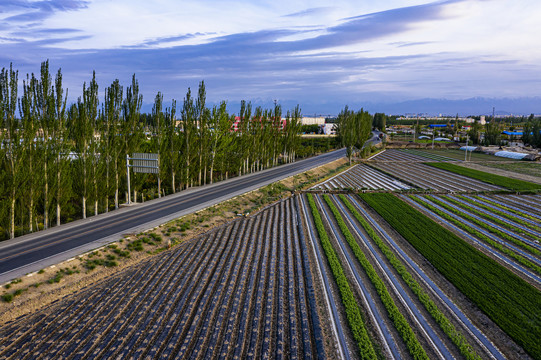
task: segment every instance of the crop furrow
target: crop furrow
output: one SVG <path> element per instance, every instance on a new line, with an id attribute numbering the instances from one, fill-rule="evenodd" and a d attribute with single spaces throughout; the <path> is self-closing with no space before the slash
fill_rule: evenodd
<path id="1" fill-rule="evenodd" d="M 296 300 L 298 317 L 297 326 L 297 335 L 299 343 L 299 358 L 314 357 L 318 354 L 324 354 L 323 341 L 319 319 L 316 306 L 315 292 L 308 257 L 308 250 L 306 246 L 306 241 L 311 241 L 304 237 L 303 225 L 299 205 L 299 200 L 300 196 L 296 196 L 291 202 L 290 207 L 292 215 L 293 234 L 294 264 L 295 293 L 299 300 Z"/>
<path id="2" fill-rule="evenodd" d="M 36 345 L 36 340 L 31 340 L 29 344 L 33 344 L 32 348 L 32 352 L 28 352 L 26 356 L 30 356 L 34 352 L 38 354 L 42 357 L 51 357 L 56 353 L 60 352 L 71 345 L 71 341 L 64 340 L 65 337 L 75 333 L 80 334 L 91 326 L 89 323 L 80 321 L 80 319 L 89 318 L 94 318 L 101 315 L 106 312 L 111 305 L 120 302 L 128 296 L 130 287 L 136 280 L 136 275 L 140 275 L 137 271 L 131 278 L 118 288 L 119 291 L 112 291 L 117 289 L 115 283 L 109 283 L 109 289 L 104 292 L 108 293 L 111 292 L 112 296 L 106 297 L 102 297 L 93 301 L 92 305 L 88 309 L 83 307 L 80 312 L 76 312 L 70 316 L 69 326 L 56 326 L 53 318 L 51 326 L 54 326 L 54 330 L 47 333 L 47 336 Z M 144 275 L 151 274 L 153 270 L 151 266 L 147 266 L 142 273 Z M 99 299 L 105 299 L 105 301 L 99 301 Z"/>
<path id="3" fill-rule="evenodd" d="M 175 260 L 168 269 L 162 272 L 171 274 L 163 285 L 157 286 L 142 299 L 139 302 L 136 309 L 130 312 L 127 320 L 123 322 L 119 328 L 110 330 L 115 336 L 109 341 L 105 342 L 106 346 L 102 347 L 97 353 L 92 354 L 92 358 L 115 358 L 124 349 L 128 348 L 133 339 L 135 333 L 140 330 L 144 323 L 150 322 L 171 297 L 174 293 L 174 289 L 179 287 L 179 283 L 182 279 L 182 274 L 185 274 L 189 268 L 183 260 L 188 259 L 188 264 L 191 264 L 198 257 L 194 256 L 200 251 L 203 242 L 197 242 L 191 241 L 192 246 L 181 249 L 176 252 L 183 255 Z M 133 323 L 137 316 L 137 322 Z M 105 341 L 98 341 L 101 343 Z"/>
<path id="4" fill-rule="evenodd" d="M 253 349 L 253 359 L 267 358 L 271 356 L 269 352 L 271 341 L 271 332 L 274 324 L 275 304 L 274 300 L 276 295 L 276 272 L 278 239 L 278 226 L 280 213 L 276 207 L 275 209 L 272 231 L 269 235 L 271 238 L 271 248 L 269 253 L 270 259 L 268 263 L 267 271 L 265 279 L 265 288 L 263 292 L 263 302 L 261 308 L 256 339 L 255 346 Z M 255 326 L 252 330 L 252 335 L 253 337 L 253 332 L 256 328 Z"/>
<path id="5" fill-rule="evenodd" d="M 207 299 L 199 302 L 205 304 L 196 316 L 199 320 L 195 328 L 192 324 L 193 332 L 189 331 L 185 337 L 184 344 L 180 349 L 181 355 L 184 359 L 195 357 L 202 348 L 206 350 L 206 347 L 202 347 L 202 343 L 210 341 L 210 334 L 215 330 L 208 325 L 214 323 L 217 314 L 220 310 L 226 294 L 225 290 L 231 281 L 233 276 L 237 276 L 239 267 L 245 260 L 248 248 L 247 246 L 243 246 L 245 236 L 250 233 L 250 229 L 253 225 L 253 221 L 244 220 L 242 229 L 232 239 L 234 246 L 227 255 L 227 259 L 224 262 L 219 274 L 215 276 L 216 281 Z M 227 296 L 234 296 L 230 292 Z M 175 341 L 181 342 L 181 338 Z"/>
<path id="6" fill-rule="evenodd" d="M 67 359 L 71 359 L 75 357 L 84 357 L 97 346 L 99 345 L 101 337 L 108 332 L 125 313 L 135 306 L 138 301 L 140 296 L 146 297 L 159 283 L 166 274 L 168 269 L 171 265 L 170 259 L 173 258 L 178 261 L 180 255 L 173 253 L 165 257 L 165 261 L 161 262 L 159 267 L 154 268 L 149 279 L 142 284 L 135 292 L 133 288 L 123 297 L 112 305 L 113 306 L 100 313 L 94 321 L 86 321 L 85 327 L 82 331 L 77 332 L 79 341 L 75 348 L 64 348 L 57 353 L 67 353 Z"/>
<path id="7" fill-rule="evenodd" d="M 218 358 L 239 359 L 246 346 L 248 329 L 246 328 L 253 318 L 254 306 L 254 301 L 259 283 L 256 283 L 260 276 L 261 270 L 263 266 L 265 257 L 264 250 L 268 243 L 267 238 L 263 235 L 268 232 L 274 208 L 271 208 L 262 215 L 264 217 L 258 230 L 256 240 L 257 244 L 257 248 L 252 261 L 248 266 L 249 275 L 246 275 L 242 289 L 240 302 L 232 309 L 232 313 L 238 313 L 233 323 L 228 324 L 227 330 L 223 336 L 223 340 L 218 342 L 221 346 L 216 348 L 221 350 Z"/>
<path id="8" fill-rule="evenodd" d="M 143 332 L 144 336 L 139 336 L 134 346 L 130 348 L 125 357 L 128 358 L 134 357 L 139 358 L 146 357 L 152 351 L 156 351 L 155 347 L 157 343 L 162 344 L 163 340 L 171 326 L 171 322 L 175 321 L 178 317 L 182 316 L 182 312 L 191 293 L 195 291 L 197 286 L 199 285 L 207 270 L 215 253 L 219 251 L 222 245 L 218 240 L 224 230 L 222 227 L 217 235 L 216 231 L 210 235 L 198 240 L 204 243 L 205 250 L 199 252 L 199 258 L 194 266 L 190 269 L 186 276 L 189 280 L 179 291 L 179 293 L 168 307 L 166 312 L 160 314 L 151 329 L 147 329 Z M 229 227 L 224 231 L 230 231 Z M 193 286 L 194 283 L 198 285 Z"/>
<path id="9" fill-rule="evenodd" d="M 219 301 L 221 305 L 217 308 L 217 312 L 211 316 L 215 319 L 209 325 L 210 330 L 204 338 L 199 340 L 195 350 L 194 351 L 197 355 L 196 359 L 203 359 L 209 357 L 217 358 L 211 354 L 219 347 L 218 342 L 220 338 L 220 334 L 224 333 L 227 326 L 226 319 L 230 319 L 231 315 L 231 310 L 234 302 L 238 303 L 239 293 L 239 286 L 245 275 L 248 259 L 253 259 L 255 246 L 253 241 L 249 241 L 253 236 L 254 232 L 258 227 L 262 216 L 258 216 L 257 218 L 249 220 L 250 222 L 246 240 L 249 242 L 249 247 L 244 253 L 241 261 L 235 265 L 234 274 L 233 278 L 229 282 L 227 288 L 224 288 L 223 292 Z M 234 319 L 240 314 L 235 313 Z"/>
<path id="10" fill-rule="evenodd" d="M 216 272 L 227 258 L 224 254 L 230 254 L 234 249 L 234 241 L 231 239 L 235 237 L 238 230 L 239 226 L 243 227 L 244 223 L 237 223 L 227 233 L 227 235 L 222 234 L 218 237 L 219 241 L 224 243 L 222 249 L 211 260 L 212 264 L 205 274 L 196 291 L 190 296 L 189 296 L 184 308 L 181 312 L 182 316 L 178 316 L 165 338 L 161 343 L 160 347 L 153 357 L 167 357 L 172 356 L 171 353 L 177 353 L 180 349 L 182 342 L 190 328 L 197 313 L 199 304 L 204 302 L 209 295 L 206 290 L 216 283 L 214 275 Z M 173 342 L 170 341 L 174 338 Z"/>

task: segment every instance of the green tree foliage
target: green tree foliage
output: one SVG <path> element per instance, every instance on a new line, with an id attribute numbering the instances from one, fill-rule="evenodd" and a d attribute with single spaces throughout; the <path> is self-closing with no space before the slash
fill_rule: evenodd
<path id="1" fill-rule="evenodd" d="M 475 121 L 471 126 L 469 131 L 468 132 L 469 138 L 475 146 L 476 145 L 480 143 L 481 126 L 479 122 L 477 121 Z"/>
<path id="2" fill-rule="evenodd" d="M 386 126 L 387 116 L 383 113 L 375 113 L 373 118 L 372 127 L 379 130 L 383 132 L 385 132 Z"/>
<path id="3" fill-rule="evenodd" d="M 522 139 L 525 144 L 530 145 L 537 148 L 541 148 L 541 119 L 535 119 L 532 113 L 524 126 Z"/>
<path id="4" fill-rule="evenodd" d="M 19 121 L 15 115 L 17 106 L 18 90 L 18 72 L 13 70 L 11 64 L 9 70 L 3 68 L 0 74 L 0 108 L 2 119 L 2 128 L 5 132 L 3 144 L 2 144 L 5 149 L 5 158 L 4 165 L 6 170 L 7 192 L 7 197 L 9 200 L 9 234 L 10 238 L 15 238 L 15 206 L 20 188 L 19 185 L 22 181 L 22 165 L 23 147 L 20 128 Z"/>
<path id="5" fill-rule="evenodd" d="M 372 123 L 372 116 L 367 112 L 362 109 L 358 112 L 350 111 L 347 105 L 338 116 L 337 121 L 337 135 L 341 143 L 346 149 L 346 155 L 348 158 L 350 164 L 354 155 L 362 150 L 366 141 L 370 138 L 370 134 Z"/>
<path id="6" fill-rule="evenodd" d="M 484 141 L 483 141 L 485 145 L 500 145 L 501 139 L 501 134 L 502 130 L 500 124 L 494 121 L 490 122 L 485 123 L 485 132 Z"/>
<path id="7" fill-rule="evenodd" d="M 48 61 L 42 63 L 39 76 L 27 75 L 19 89 L 18 74 L 13 68 L 2 69 L 0 77 L 0 240 L 118 208 L 127 196 L 126 156 L 138 152 L 159 153 L 160 168 L 159 183 L 157 174 L 133 174 L 131 181 L 133 192 L 148 199 L 199 184 L 204 184 L 256 171 L 282 163 L 295 161 L 300 153 L 300 127 L 301 111 L 298 106 L 281 117 L 282 109 L 278 104 L 271 109 L 258 108 L 253 112 L 251 104 L 243 101 L 237 122 L 235 114 L 228 113 L 226 101 L 210 108 L 206 105 L 206 91 L 204 82 L 200 83 L 196 99 L 188 91 L 177 116 L 177 105 L 174 99 L 169 107 L 165 107 L 162 93 L 156 94 L 152 114 L 141 114 L 142 98 L 136 76 L 132 76 L 130 84 L 124 89 L 117 78 L 105 89 L 101 100 L 95 72 L 89 82 L 83 84 L 82 92 L 75 103 L 67 104 L 68 90 L 64 88 L 61 69 L 52 77 Z"/>

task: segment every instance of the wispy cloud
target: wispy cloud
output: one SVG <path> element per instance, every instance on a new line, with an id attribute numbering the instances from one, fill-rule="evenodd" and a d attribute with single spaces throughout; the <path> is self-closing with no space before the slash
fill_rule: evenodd
<path id="1" fill-rule="evenodd" d="M 78 28 L 76 22 L 48 21 L 56 14 L 74 10 L 72 16 L 89 16 L 85 11 L 96 5 L 90 1 L 21 1 L 7 0 L 0 5 L 0 17 L 11 19 L 0 23 L 0 67 L 12 62 L 23 72 L 38 72 L 40 60 L 51 59 L 51 67 L 61 67 L 71 96 L 76 97 L 83 81 L 87 81 L 95 69 L 102 88 L 117 78 L 127 83 L 134 72 L 138 76 L 146 101 L 151 101 L 158 90 L 180 100 L 188 86 L 195 87 L 200 80 L 206 80 L 210 100 L 251 98 L 270 99 L 277 98 L 313 103 L 377 101 L 391 97 L 400 100 L 416 97 L 436 96 L 452 98 L 478 96 L 496 96 L 498 92 L 534 93 L 539 84 L 541 52 L 533 48 L 528 66 L 523 65 L 525 56 L 519 58 L 510 51 L 496 57 L 493 50 L 478 50 L 479 46 L 487 43 L 486 39 L 475 37 L 474 27 L 484 25 L 482 10 L 496 5 L 505 10 L 505 0 L 466 0 L 439 1 L 410 6 L 400 6 L 380 11 L 360 11 L 353 16 L 336 18 L 332 21 L 316 21 L 325 14 L 335 11 L 336 7 L 291 8 L 273 17 L 277 25 L 251 26 L 249 31 L 214 31 L 214 26 L 185 28 L 179 19 L 178 26 L 163 32 L 150 33 L 133 41 L 102 49 L 84 46 L 85 41 L 94 37 L 95 33 Z M 239 6 L 238 18 L 248 18 L 251 13 Z M 528 35 L 517 33 L 517 42 L 528 40 Z M 461 51 L 464 46 L 476 48 L 476 53 Z M 448 40 L 463 31 L 460 41 Z M 68 44 L 80 44 L 76 50 L 66 48 Z M 351 10 L 361 5 L 351 2 Z M 110 36 L 118 36 L 111 28 Z M 170 17 L 180 15 L 166 13 Z M 217 20 L 209 18 L 209 23 Z"/>
<path id="2" fill-rule="evenodd" d="M 289 14 L 283 15 L 283 17 L 297 18 L 299 17 L 310 16 L 319 15 L 327 12 L 333 9 L 333 7 L 317 7 L 315 8 L 311 8 Z"/>

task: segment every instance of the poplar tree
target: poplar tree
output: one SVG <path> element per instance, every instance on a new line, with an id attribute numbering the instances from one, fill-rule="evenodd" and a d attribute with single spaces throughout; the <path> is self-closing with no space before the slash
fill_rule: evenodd
<path id="1" fill-rule="evenodd" d="M 122 153 L 122 144 L 120 130 L 120 122 L 122 110 L 123 98 L 123 89 L 117 78 L 105 91 L 105 100 L 103 105 L 106 125 L 105 126 L 106 136 L 101 139 L 105 142 L 106 153 L 105 151 L 106 171 L 106 188 L 109 189 L 110 172 L 114 172 L 114 205 L 116 210 L 119 207 L 120 167 L 124 159 L 121 159 Z M 106 199 L 106 207 L 108 210 L 108 199 Z"/>
<path id="2" fill-rule="evenodd" d="M 51 136 L 51 129 L 53 128 L 55 119 L 54 114 L 54 95 L 52 82 L 52 78 L 49 71 L 49 64 L 48 60 L 41 64 L 40 76 L 40 80 L 34 88 L 34 97 L 36 104 L 37 115 L 40 128 L 40 150 L 42 154 L 42 162 L 43 170 L 41 179 L 43 188 L 42 198 L 43 202 L 43 226 L 46 230 L 49 225 L 49 216 L 51 199 L 50 186 L 50 168 L 52 148 L 54 141 Z"/>
<path id="3" fill-rule="evenodd" d="M 18 72 L 13 70 L 12 63 L 8 71 L 4 67 L 0 73 L 0 107 L 2 123 L 2 127 L 5 131 L 5 138 L 3 144 L 5 148 L 6 164 L 8 179 L 8 187 L 10 210 L 9 237 L 15 238 L 15 209 L 18 192 L 22 181 L 22 175 L 23 165 L 22 159 L 24 152 L 23 148 L 19 123 L 15 116 L 17 106 L 18 94 Z"/>
<path id="4" fill-rule="evenodd" d="M 158 156 L 158 161 L 160 165 L 163 161 L 162 150 L 166 143 L 163 141 L 164 133 L 164 129 L 165 121 L 164 123 L 163 104 L 163 94 L 160 92 L 158 92 L 155 99 L 152 111 L 152 116 L 154 124 L 154 132 L 156 136 L 156 144 L 154 148 Z M 165 174 L 163 170 L 163 166 L 161 166 L 157 175 L 158 181 L 158 197 L 161 197 L 161 178 L 165 178 Z"/>
<path id="5" fill-rule="evenodd" d="M 219 107 L 215 106 L 213 107 L 210 119 L 209 125 L 212 130 L 211 135 L 211 139 L 209 148 L 210 156 L 210 182 L 212 185 L 213 182 L 215 163 L 217 155 L 220 151 L 225 151 L 230 142 L 228 135 L 231 131 L 231 126 L 226 108 L 227 102 L 222 101 Z"/>
<path id="6" fill-rule="evenodd" d="M 178 150 L 180 147 L 180 132 L 176 124 L 176 102 L 173 98 L 171 108 L 166 108 L 164 120 L 164 140 L 161 154 L 165 155 L 164 156 L 163 160 L 160 164 L 160 170 L 163 166 L 164 172 L 168 170 L 171 175 L 171 189 L 174 194 L 176 191 L 176 179 L 177 169 L 179 165 L 179 157 L 180 152 Z"/>
<path id="7" fill-rule="evenodd" d="M 191 95 L 191 91 L 188 87 L 188 91 L 184 99 L 183 106 L 181 114 L 182 123 L 183 139 L 185 171 L 184 180 L 185 188 L 189 188 L 192 180 L 191 175 L 191 163 L 194 141 L 195 133 L 195 107 Z"/>
<path id="8" fill-rule="evenodd" d="M 206 103 L 206 91 L 204 81 L 200 81 L 198 92 L 198 97 L 196 101 L 196 106 L 195 108 L 196 112 L 197 124 L 199 147 L 199 160 L 198 165 L 199 169 L 198 180 L 198 186 L 202 185 L 202 173 L 206 178 L 206 151 L 207 124 L 208 110 L 205 105 Z"/>
<path id="9" fill-rule="evenodd" d="M 124 139 L 124 159 L 138 149 L 142 139 L 142 129 L 139 122 L 140 111 L 142 104 L 143 98 L 141 94 L 139 94 L 139 85 L 134 73 L 132 79 L 132 84 L 127 88 L 126 95 L 123 104 L 122 138 Z M 125 166 L 123 171 L 126 171 Z M 136 190 L 134 187 L 134 193 Z"/>
<path id="10" fill-rule="evenodd" d="M 68 151 L 67 145 L 67 141 L 65 141 L 66 131 L 66 123 L 65 118 L 66 114 L 67 90 L 65 96 L 63 96 L 64 92 L 62 84 L 62 76 L 61 69 L 59 69 L 55 79 L 55 95 L 54 99 L 55 121 L 52 130 L 52 138 L 54 142 L 54 152 L 56 152 L 56 185 L 56 201 L 57 205 L 56 210 L 57 227 L 61 224 L 61 209 L 63 205 L 67 201 L 66 190 L 68 187 L 62 176 L 68 165 L 66 159 Z"/>
<path id="11" fill-rule="evenodd" d="M 23 94 L 19 101 L 19 111 L 23 133 L 24 158 L 23 161 L 24 171 L 26 175 L 23 187 L 26 195 L 22 197 L 24 206 L 28 211 L 28 231 L 33 233 L 34 227 L 34 221 L 37 193 L 37 186 L 39 182 L 39 174 L 37 170 L 39 165 L 39 157 L 36 148 L 35 140 L 38 127 L 36 120 L 36 114 L 33 88 L 37 81 L 33 74 L 31 78 L 27 75 L 26 81 L 23 79 Z"/>

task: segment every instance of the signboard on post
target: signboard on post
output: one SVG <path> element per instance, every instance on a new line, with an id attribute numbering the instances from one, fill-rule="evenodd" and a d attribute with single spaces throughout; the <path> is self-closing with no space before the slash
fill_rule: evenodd
<path id="1" fill-rule="evenodd" d="M 128 190 L 128 204 L 131 204 L 130 171 L 130 167 L 133 168 L 134 173 L 150 173 L 159 174 L 159 154 L 149 153 L 134 153 L 130 159 L 129 155 L 126 155 L 127 176 Z M 158 193 L 160 197 L 160 180 L 158 174 Z M 134 164 L 130 164 L 130 160 L 132 160 Z"/>
<path id="2" fill-rule="evenodd" d="M 131 166 L 135 173 L 158 173 L 159 164 L 158 163 L 158 154 L 150 153 L 134 153 L 132 158 L 133 162 Z"/>

